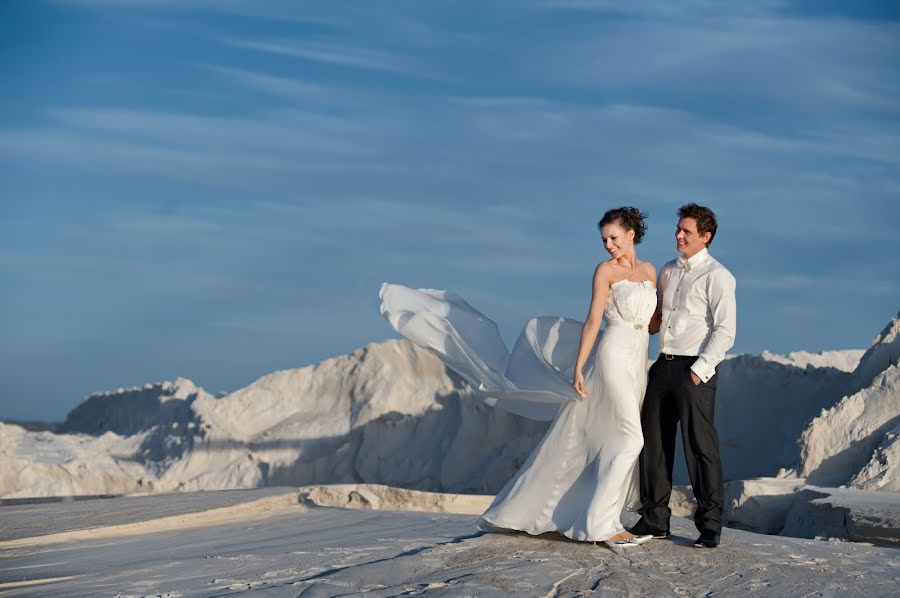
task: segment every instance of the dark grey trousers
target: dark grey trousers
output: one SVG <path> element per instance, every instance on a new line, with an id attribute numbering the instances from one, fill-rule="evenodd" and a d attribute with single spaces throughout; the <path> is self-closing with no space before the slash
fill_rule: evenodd
<path id="1" fill-rule="evenodd" d="M 717 373 L 707 383 L 693 384 L 690 368 L 697 357 L 679 357 L 667 361 L 662 355 L 651 367 L 642 410 L 642 425 L 644 444 L 640 459 L 642 518 L 652 530 L 668 530 L 671 513 L 668 505 L 671 494 L 677 423 L 681 423 L 683 445 L 687 468 L 698 505 L 694 518 L 698 531 L 712 531 L 717 537 L 721 533 L 724 499 L 724 486 L 719 454 L 718 436 L 714 424 L 714 416 Z"/>

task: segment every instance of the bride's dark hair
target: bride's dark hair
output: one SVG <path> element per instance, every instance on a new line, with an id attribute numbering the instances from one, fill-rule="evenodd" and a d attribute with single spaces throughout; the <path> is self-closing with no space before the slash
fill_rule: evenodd
<path id="1" fill-rule="evenodd" d="M 633 230 L 635 234 L 633 244 L 639 244 L 644 236 L 646 229 L 645 221 L 647 217 L 647 214 L 631 206 L 626 206 L 607 211 L 599 221 L 597 227 L 599 229 L 608 224 L 618 224 L 626 230 Z"/>

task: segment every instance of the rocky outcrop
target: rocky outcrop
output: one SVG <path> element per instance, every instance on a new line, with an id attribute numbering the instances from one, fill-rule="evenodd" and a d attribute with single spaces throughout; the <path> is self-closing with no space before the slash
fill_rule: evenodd
<path id="1" fill-rule="evenodd" d="M 834 407 L 824 411 L 811 422 L 801 435 L 801 456 L 797 474 L 818 485 L 835 486 L 847 484 L 858 478 L 861 483 L 868 477 L 858 475 L 867 468 L 873 459 L 880 463 L 880 458 L 873 455 L 878 450 L 892 452 L 890 447 L 883 446 L 887 435 L 900 425 L 900 367 L 893 365 L 877 376 L 870 386 L 850 396 L 845 397 Z M 872 477 L 877 475 L 881 487 L 897 484 L 898 471 L 872 471 Z"/>
<path id="2" fill-rule="evenodd" d="M 883 490 L 900 492 L 900 425 L 896 425 L 886 433 L 879 444 L 873 452 L 869 461 L 851 480 L 851 485 L 860 489 Z"/>
<path id="3" fill-rule="evenodd" d="M 852 393 L 867 387 L 884 371 L 891 366 L 897 364 L 900 359 L 900 312 L 897 317 L 892 320 L 875 338 L 861 359 L 859 364 L 853 373 L 854 379 L 854 386 L 848 391 Z"/>
<path id="4" fill-rule="evenodd" d="M 0 498 L 88 495 L 113 495 L 154 491 L 152 478 L 141 464 L 134 459 L 140 439 L 120 436 L 109 431 L 101 436 L 75 435 L 59 435 L 48 432 L 30 432 L 18 426 L 0 423 Z"/>
<path id="5" fill-rule="evenodd" d="M 345 482 L 385 483 L 424 490 L 493 493 L 518 469 L 548 426 L 493 409 L 471 396 L 470 388 L 431 353 L 406 341 L 387 341 L 309 367 L 276 372 L 222 398 L 215 398 L 186 379 L 90 396 L 67 418 L 64 434 L 30 432 L 10 424 L 1 429 L 3 474 L 0 478 L 0 497 L 15 497 L 174 491 Z M 49 457 L 53 466 L 40 464 Z"/>
<path id="6" fill-rule="evenodd" d="M 458 494 L 425 492 L 376 484 L 336 484 L 299 487 L 299 499 L 301 503 L 313 506 L 326 506 L 344 508 L 395 511 L 419 511 L 477 515 L 482 513 L 490 504 L 494 497 L 489 495 Z"/>
<path id="7" fill-rule="evenodd" d="M 785 517 L 786 523 L 780 535 L 806 538 L 835 539 L 868 542 L 884 545 L 900 545 L 900 494 L 889 492 L 877 492 L 847 488 L 828 488 L 812 486 L 805 486 L 797 493 L 797 497 Z"/>
<path id="8" fill-rule="evenodd" d="M 179 378 L 174 382 L 147 384 L 140 388 L 120 389 L 114 392 L 93 393 L 69 413 L 59 432 L 65 433 L 100 435 L 110 431 L 123 436 L 143 433 L 155 426 L 167 426 L 173 423 L 185 423 L 194 419 L 190 408 L 195 399 L 212 399 L 211 395 L 185 378 Z"/>
<path id="9" fill-rule="evenodd" d="M 741 355 L 720 364 L 715 418 L 724 473 L 727 480 L 733 480 L 776 476 L 781 468 L 791 468 L 799 458 L 797 439 L 813 417 L 824 409 L 830 408 L 838 402 L 851 382 L 852 374 L 831 367 L 821 368 L 803 367 L 775 362 L 758 356 Z M 679 458 L 675 482 L 682 484 L 690 482 L 678 451 Z"/>
<path id="10" fill-rule="evenodd" d="M 814 368 L 831 368 L 851 374 L 858 366 L 865 350 L 849 350 L 825 351 L 814 353 L 803 351 L 790 352 L 786 355 L 778 354 L 763 350 L 760 355 L 763 359 L 797 367 L 804 369 L 809 367 Z"/>

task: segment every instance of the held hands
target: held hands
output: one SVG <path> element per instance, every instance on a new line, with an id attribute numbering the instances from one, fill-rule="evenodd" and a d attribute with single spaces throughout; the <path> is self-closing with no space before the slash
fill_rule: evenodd
<path id="1" fill-rule="evenodd" d="M 584 387 L 584 379 L 582 374 L 580 371 L 576 371 L 572 382 L 572 386 L 579 395 L 584 399 L 588 398 L 588 394 Z"/>

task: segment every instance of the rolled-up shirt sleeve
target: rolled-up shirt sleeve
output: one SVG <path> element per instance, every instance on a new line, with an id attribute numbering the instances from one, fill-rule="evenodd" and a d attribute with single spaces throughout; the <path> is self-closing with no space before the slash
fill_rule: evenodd
<path id="1" fill-rule="evenodd" d="M 701 350 L 697 360 L 692 364 L 691 369 L 703 382 L 707 382 L 715 373 L 717 365 L 724 359 L 727 352 L 733 346 L 736 333 L 736 282 L 734 276 L 726 270 L 722 269 L 711 273 L 708 289 L 709 307 L 712 320 L 712 332 L 706 344 Z"/>

